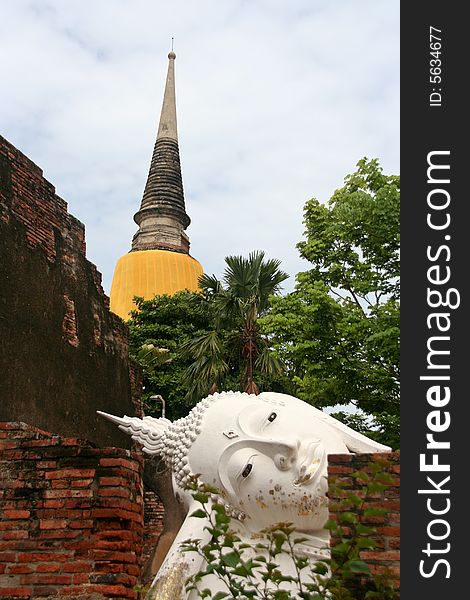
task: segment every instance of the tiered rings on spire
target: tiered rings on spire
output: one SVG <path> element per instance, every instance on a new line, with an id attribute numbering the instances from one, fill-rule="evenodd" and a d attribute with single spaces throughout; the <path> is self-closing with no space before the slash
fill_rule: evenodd
<path id="1" fill-rule="evenodd" d="M 133 218 L 140 227 L 133 240 L 132 250 L 164 249 L 168 250 L 189 253 L 189 240 L 184 232 L 190 223 L 190 219 L 185 210 L 184 196 L 179 153 L 177 130 L 176 102 L 174 68 L 175 52 L 169 52 L 169 63 L 164 96 L 157 137 L 152 157 L 147 181 L 140 209 Z"/>

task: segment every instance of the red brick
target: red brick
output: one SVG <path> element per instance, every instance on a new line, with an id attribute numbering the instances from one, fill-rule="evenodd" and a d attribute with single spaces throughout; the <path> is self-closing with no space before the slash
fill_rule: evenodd
<path id="1" fill-rule="evenodd" d="M 40 529 L 65 529 L 67 526 L 67 521 L 63 519 L 62 520 L 58 519 L 53 519 L 49 520 L 41 520 L 40 523 Z"/>
<path id="2" fill-rule="evenodd" d="M 73 584 L 84 584 L 89 583 L 90 579 L 90 577 L 89 573 L 77 573 L 72 576 L 72 580 Z"/>
<path id="3" fill-rule="evenodd" d="M 66 489 L 70 487 L 70 482 L 67 480 L 52 480 L 51 483 L 51 488 L 54 489 Z"/>
<path id="4" fill-rule="evenodd" d="M 27 581 L 23 582 L 32 585 L 40 585 L 44 584 L 55 585 L 68 585 L 72 583 L 72 576 L 64 574 L 44 573 L 46 574 L 32 574 L 27 576 Z"/>
<path id="5" fill-rule="evenodd" d="M 63 508 L 65 504 L 65 500 L 55 499 L 51 499 L 49 500 L 45 500 L 44 503 L 44 508 Z"/>
<path id="6" fill-rule="evenodd" d="M 93 483 L 94 479 L 84 479 L 80 480 L 71 480 L 70 484 L 72 488 L 81 488 L 88 487 Z"/>
<path id="7" fill-rule="evenodd" d="M 105 530 L 97 532 L 94 537 L 98 540 L 116 541 L 127 540 L 139 542 L 140 536 L 134 531 L 130 531 L 126 529 L 119 528 L 114 530 Z"/>
<path id="8" fill-rule="evenodd" d="M 44 498 L 50 499 L 63 498 L 90 498 L 94 495 L 92 490 L 76 490 L 68 489 L 66 490 L 47 490 L 43 493 Z"/>
<path id="9" fill-rule="evenodd" d="M 129 597 L 129 590 L 123 586 L 119 585 L 96 585 L 92 587 L 95 591 L 105 595 L 116 596 L 124 595 L 125 597 Z M 134 594 L 131 596 L 134 597 Z"/>
<path id="10" fill-rule="evenodd" d="M 3 540 L 20 540 L 27 539 L 29 535 L 29 534 L 28 530 L 12 530 L 8 531 L 4 531 L 1 537 L 2 537 Z"/>
<path id="11" fill-rule="evenodd" d="M 351 462 L 352 458 L 353 455 L 349 454 L 331 454 L 333 455 L 328 455 L 328 464 L 330 465 L 336 463 L 347 463 Z"/>
<path id="12" fill-rule="evenodd" d="M 59 595 L 65 597 L 70 596 L 75 597 L 80 597 L 93 591 L 87 586 L 82 586 L 84 585 L 76 586 L 70 585 L 59 590 Z"/>
<path id="13" fill-rule="evenodd" d="M 83 534 L 82 530 L 70 530 L 64 531 L 60 529 L 45 529 L 47 530 L 42 530 L 34 536 L 36 540 L 68 540 L 73 539 L 79 537 Z"/>
<path id="14" fill-rule="evenodd" d="M 54 596 L 55 598 L 61 588 L 59 588 L 61 587 L 40 585 L 41 586 L 35 586 L 33 591 L 34 595 L 34 598 L 38 598 Z"/>
<path id="15" fill-rule="evenodd" d="M 95 505 L 95 497 L 91 496 L 92 497 L 69 500 L 66 501 L 64 505 L 64 509 L 71 510 L 80 510 L 84 513 L 92 508 L 91 507 Z M 86 515 L 84 514 L 82 516 L 86 517 Z"/>
<path id="16" fill-rule="evenodd" d="M 119 509 L 102 508 L 92 510 L 92 517 L 95 518 L 132 520 L 137 521 L 141 520 L 140 516 L 132 512 Z"/>
<path id="17" fill-rule="evenodd" d="M 388 561 L 400 561 L 400 552 L 396 551 L 378 551 L 376 552 L 364 551 L 360 553 L 364 561 L 372 560 L 381 561 L 379 562 Z"/>
<path id="18" fill-rule="evenodd" d="M 8 518 L 9 519 L 27 519 L 31 516 L 29 515 L 31 514 L 29 510 L 4 510 L 3 513 L 4 517 Z"/>
<path id="19" fill-rule="evenodd" d="M 129 482 L 130 481 L 126 478 L 120 477 L 101 477 L 100 476 L 99 481 L 100 486 L 127 486 Z"/>
<path id="20" fill-rule="evenodd" d="M 114 467 L 114 466 L 118 467 L 120 466 L 129 469 L 133 471 L 139 471 L 139 466 L 136 462 L 129 460 L 121 458 L 100 458 L 100 465 L 104 467 Z"/>
<path id="21" fill-rule="evenodd" d="M 80 551 L 89 550 L 94 547 L 94 541 L 89 538 L 80 540 L 72 541 L 67 541 L 62 544 L 65 549 L 76 551 L 74 552 Z"/>
<path id="22" fill-rule="evenodd" d="M 10 563 L 15 562 L 16 556 L 16 554 L 12 552 L 0 552 L 0 562 Z"/>
<path id="23" fill-rule="evenodd" d="M 39 552 L 35 552 L 19 553 L 17 557 L 18 562 L 30 563 L 39 562 L 65 562 L 69 560 L 71 556 L 69 553 L 60 550 L 60 552 L 55 553 Z"/>
<path id="24" fill-rule="evenodd" d="M 56 573 L 60 571 L 61 569 L 61 565 L 56 563 L 45 563 L 43 564 L 38 564 L 36 568 L 36 573 Z"/>
<path id="25" fill-rule="evenodd" d="M 371 564 L 370 567 L 372 574 L 384 574 L 398 578 L 399 578 L 400 574 L 400 567 L 397 565 L 389 565 Z"/>
<path id="26" fill-rule="evenodd" d="M 93 566 L 91 562 L 85 562 L 76 561 L 63 565 L 62 570 L 66 573 L 91 573 L 93 570 Z"/>
<path id="27" fill-rule="evenodd" d="M 39 447 L 58 446 L 61 441 L 59 437 L 54 436 L 48 439 L 30 440 L 26 442 L 22 443 L 22 447 Z"/>
<path id="28" fill-rule="evenodd" d="M 128 549 L 129 545 L 127 541 L 113 541 L 101 540 L 103 541 L 98 541 L 94 543 L 94 548 L 112 551 L 124 551 Z"/>
<path id="29" fill-rule="evenodd" d="M 57 461 L 48 461 L 40 460 L 42 461 L 38 461 L 37 466 L 38 469 L 55 469 L 57 465 Z"/>
<path id="30" fill-rule="evenodd" d="M 384 526 L 382 527 L 377 528 L 377 532 L 381 535 L 383 536 L 398 537 L 400 536 L 400 527 Z"/>
<path id="31" fill-rule="evenodd" d="M 126 563 L 138 563 L 137 557 L 135 553 L 129 552 L 124 552 L 101 550 L 96 550 L 92 553 L 96 561 L 101 561 L 105 560 Z"/>
<path id="32" fill-rule="evenodd" d="M 7 450 L 12 449 L 17 447 L 17 443 L 16 441 L 4 440 L 0 440 L 0 450 Z"/>
<path id="33" fill-rule="evenodd" d="M 8 565 L 7 566 L 6 572 L 10 574 L 28 574 L 33 572 L 33 570 L 29 565 L 25 564 L 13 564 L 15 563 Z"/>
<path id="34" fill-rule="evenodd" d="M 80 478 L 83 479 L 89 478 L 93 478 L 95 474 L 95 469 L 58 469 L 58 470 L 46 472 L 45 476 L 47 480 L 48 479 Z"/>
<path id="35" fill-rule="evenodd" d="M 76 529 L 89 529 L 93 528 L 94 524 L 93 520 L 87 519 L 89 520 L 70 520 L 67 524 L 69 528 Z"/>
<path id="36" fill-rule="evenodd" d="M 113 497 L 130 498 L 131 494 L 131 490 L 127 489 L 111 487 L 106 487 L 98 490 L 98 495 L 103 496 Z"/>
<path id="37" fill-rule="evenodd" d="M 0 596 L 15 597 L 31 597 L 32 591 L 31 587 L 22 586 L 20 587 L 0 587 Z"/>
<path id="38" fill-rule="evenodd" d="M 1 422 L 0 423 L 0 429 L 8 431 L 13 431 L 20 430 L 24 429 L 24 424 L 16 421 L 3 421 Z"/>
<path id="39" fill-rule="evenodd" d="M 328 467 L 328 471 L 329 475 L 346 474 L 350 474 L 354 471 L 349 466 L 335 465 L 331 465 Z"/>
<path id="40" fill-rule="evenodd" d="M 126 571 L 131 575 L 133 575 L 137 577 L 140 576 L 140 570 L 138 566 L 130 564 L 126 566 Z"/>

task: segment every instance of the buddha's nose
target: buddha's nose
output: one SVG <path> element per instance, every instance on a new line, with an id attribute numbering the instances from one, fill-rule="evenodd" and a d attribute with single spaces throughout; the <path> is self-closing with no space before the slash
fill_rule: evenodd
<path id="1" fill-rule="evenodd" d="M 282 471 L 289 470 L 296 462 L 300 445 L 300 441 L 293 438 L 291 439 L 286 439 L 278 442 L 275 449 L 274 462 L 277 468 Z"/>

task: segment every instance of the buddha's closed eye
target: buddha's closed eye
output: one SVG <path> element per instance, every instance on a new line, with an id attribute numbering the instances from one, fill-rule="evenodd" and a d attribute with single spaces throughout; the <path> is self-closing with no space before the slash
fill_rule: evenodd
<path id="1" fill-rule="evenodd" d="M 242 477 L 246 478 L 251 472 L 253 468 L 253 464 L 252 463 L 248 463 L 242 472 Z"/>

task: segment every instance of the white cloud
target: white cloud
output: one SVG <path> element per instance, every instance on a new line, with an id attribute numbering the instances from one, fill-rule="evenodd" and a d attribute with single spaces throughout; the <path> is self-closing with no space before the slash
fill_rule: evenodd
<path id="1" fill-rule="evenodd" d="M 221 274 L 224 256 L 261 249 L 283 261 L 283 268 L 293 275 L 307 266 L 299 257 L 294 245 L 302 238 L 302 205 L 313 195 L 325 202 L 363 155 L 380 158 L 386 172 L 398 172 L 399 3 L 388 0 L 296 0 L 167 2 L 151 0 L 18 1 L 2 4 L 0 22 L 0 70 L 3 78 L 0 99 L 0 132 L 37 163 L 69 205 L 69 210 L 86 224 L 88 256 L 102 272 L 105 288 L 108 292 L 116 259 L 129 250 L 135 227 L 131 216 L 138 210 L 152 151 L 161 104 L 171 36 L 175 36 L 177 97 L 181 154 L 192 251 L 209 273 Z"/>

